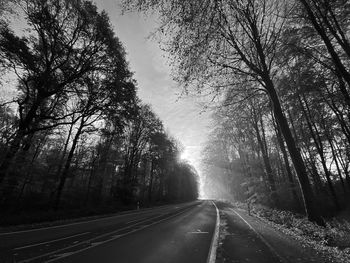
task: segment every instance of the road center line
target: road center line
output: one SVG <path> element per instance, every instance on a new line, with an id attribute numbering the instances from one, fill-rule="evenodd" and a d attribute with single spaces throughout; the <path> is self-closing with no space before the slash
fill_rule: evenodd
<path id="1" fill-rule="evenodd" d="M 130 211 L 131 212 L 128 211 L 124 213 L 114 215 L 102 217 L 94 219 L 76 222 L 59 225 L 53 226 L 23 230 L 16 231 L 10 232 L 0 233 L 0 237 L 3 236 L 25 233 L 39 231 L 51 229 L 62 228 L 81 224 L 85 224 L 93 222 L 117 218 L 133 215 L 145 214 L 154 212 L 158 210 L 165 210 L 178 209 L 170 206 L 172 205 L 162 205 L 164 206 L 160 206 L 153 208 L 146 208 L 142 210 Z M 187 204 L 183 205 L 181 205 L 180 208 L 186 207 Z"/>
<path id="2" fill-rule="evenodd" d="M 143 218 L 139 219 L 141 218 L 133 220 L 127 222 L 127 224 L 133 223 L 138 221 L 142 221 L 146 218 Z M 165 214 L 163 214 L 158 215 L 161 216 Z"/>
<path id="3" fill-rule="evenodd" d="M 152 223 L 144 226 L 140 228 L 132 230 L 124 234 L 122 234 L 108 240 L 100 242 L 100 243 L 94 246 L 95 247 L 112 241 L 120 238 L 129 234 L 134 233 L 146 228 L 162 222 L 164 221 L 175 217 L 186 212 L 187 212 L 193 208 L 198 206 L 197 204 L 196 206 L 192 206 L 188 207 L 182 211 L 172 215 L 168 217 Z M 44 262 L 48 263 L 53 262 L 72 255 L 77 254 L 89 249 L 94 248 L 92 247 L 87 247 L 73 252 L 68 255 L 64 255 Z"/>
<path id="4" fill-rule="evenodd" d="M 20 247 L 14 248 L 14 250 L 19 250 L 28 248 L 37 246 L 47 244 L 53 243 L 55 242 L 64 240 L 84 235 L 91 233 L 92 232 L 85 232 L 83 233 L 78 234 L 74 235 L 73 235 L 66 237 L 52 240 L 44 242 L 37 243 L 33 244 Z"/>
<path id="5" fill-rule="evenodd" d="M 108 232 L 89 239 L 88 240 L 84 240 L 67 247 L 66 247 L 53 251 L 40 255 L 27 259 L 25 259 L 17 262 L 20 263 L 30 262 L 34 260 L 35 260 L 48 256 L 53 255 L 65 250 L 75 248 L 73 247 L 77 247 L 80 245 L 87 243 L 93 243 L 93 241 L 97 240 L 97 239 L 105 237 L 109 235 L 113 235 L 113 234 L 131 227 L 136 226 L 141 223 L 151 219 L 151 220 L 160 216 L 157 216 L 159 215 L 153 217 L 149 217 L 139 222 L 124 227 L 111 232 Z M 119 235 L 118 237 L 122 236 L 123 235 Z M 70 251 L 69 254 L 70 255 L 71 255 Z M 74 251 L 73 254 L 75 253 Z"/>
<path id="6" fill-rule="evenodd" d="M 81 249 L 78 250 L 71 253 L 70 252 L 66 255 L 65 253 L 61 253 L 64 255 L 53 259 L 45 261 L 46 262 L 53 262 L 57 260 L 68 256 L 68 254 L 71 255 L 79 253 L 97 246 L 114 240 L 134 232 L 139 231 L 145 228 L 164 221 L 169 219 L 186 212 L 193 208 L 198 206 L 198 204 L 196 205 L 192 205 L 179 212 L 176 213 L 166 218 L 157 221 L 142 227 L 135 230 L 132 230 L 124 234 L 113 236 L 113 234 L 117 234 L 116 233 L 128 228 L 132 227 L 147 221 L 150 220 L 154 219 L 161 216 L 158 215 L 154 217 L 147 218 L 144 220 L 117 230 L 100 235 L 90 239 L 75 244 L 71 246 L 60 249 L 47 253 L 30 258 L 19 261 L 17 262 L 20 263 L 29 262 L 52 255 L 71 249 L 80 245 L 84 243 L 92 243 L 96 240 L 103 237 L 110 235 L 113 237 L 105 241 L 103 241 L 97 245 Z"/>

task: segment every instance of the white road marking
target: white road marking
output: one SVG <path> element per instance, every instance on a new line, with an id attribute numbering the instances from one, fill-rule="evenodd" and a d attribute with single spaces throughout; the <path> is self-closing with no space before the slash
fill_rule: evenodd
<path id="1" fill-rule="evenodd" d="M 55 257 L 57 257 L 68 256 L 72 254 L 71 252 L 67 252 L 67 253 L 52 255 Z"/>
<path id="2" fill-rule="evenodd" d="M 76 247 L 83 244 L 89 244 L 93 243 L 93 241 L 115 233 L 131 227 L 143 222 L 139 222 L 132 225 L 127 226 L 120 229 L 118 229 L 112 232 L 105 233 L 95 237 L 91 238 L 90 239 L 81 241 L 70 246 L 66 247 L 50 252 L 40 255 L 27 259 L 25 259 L 17 262 L 19 263 L 23 263 L 28 262 L 39 259 L 43 257 L 50 256 L 50 255 L 57 256 L 57 253 L 69 249 Z M 145 221 L 155 218 L 159 217 L 158 214 L 157 216 L 151 217 L 144 220 Z M 67 256 L 62 256 L 65 257 Z"/>
<path id="3" fill-rule="evenodd" d="M 127 222 L 127 224 L 132 223 L 139 221 L 143 220 L 141 219 L 143 218 L 139 219 L 141 218 L 133 220 Z M 161 215 L 163 215 L 162 213 Z"/>
<path id="4" fill-rule="evenodd" d="M 92 241 L 91 246 L 95 246 L 99 245 L 103 243 L 102 241 L 98 242 L 93 242 Z M 71 254 L 73 253 L 75 252 L 71 252 Z"/>
<path id="5" fill-rule="evenodd" d="M 119 235 L 114 238 L 112 238 L 108 240 L 100 242 L 101 243 L 94 246 L 94 247 L 110 242 L 119 238 L 127 235 L 141 230 L 148 227 L 159 223 L 174 217 L 178 215 L 182 214 L 186 212 L 191 209 L 186 208 L 184 211 L 180 212 L 168 217 L 152 223 L 141 228 L 136 229 L 131 231 L 124 234 Z M 87 247 L 73 252 L 69 255 L 65 255 L 58 258 L 50 259 L 52 260 L 44 261 L 47 263 L 54 262 L 60 259 L 67 257 L 71 255 L 80 253 L 87 250 L 91 249 L 93 247 Z M 188 208 L 192 208 L 195 206 L 192 206 Z M 28 261 L 23 261 L 26 262 Z M 198 206 L 197 204 L 196 206 Z M 21 263 L 20 261 L 19 263 Z"/>
<path id="6" fill-rule="evenodd" d="M 210 232 L 205 232 L 200 230 L 200 229 L 195 230 L 197 231 L 187 232 L 190 234 L 207 234 Z"/>
<path id="7" fill-rule="evenodd" d="M 253 228 L 251 224 L 250 224 L 237 212 L 233 209 L 231 207 L 231 210 L 245 222 L 249 227 L 249 228 L 253 230 L 254 232 L 260 239 L 270 250 L 280 261 L 280 262 L 285 263 L 289 263 L 289 261 L 284 258 L 280 255 L 279 254 L 268 242 L 258 231 Z"/>
<path id="8" fill-rule="evenodd" d="M 39 231 L 43 230 L 61 228 L 75 225 L 84 224 L 101 220 L 106 220 L 116 218 L 123 217 L 131 215 L 148 213 L 150 212 L 154 212 L 158 210 L 170 209 L 174 208 L 168 206 L 173 206 L 171 205 L 162 205 L 164 206 L 159 206 L 155 208 L 147 208 L 140 210 L 138 210 L 117 215 L 111 216 L 102 217 L 95 219 L 90 220 L 71 223 L 53 226 L 23 230 L 10 232 L 0 233 L 0 237 L 10 235 L 24 233 Z"/>
<path id="9" fill-rule="evenodd" d="M 90 246 L 82 249 L 77 250 L 73 252 L 63 253 L 57 258 L 52 259 L 44 262 L 53 262 L 59 259 L 67 257 L 71 255 L 79 253 L 97 246 L 114 240 L 127 235 L 141 230 L 145 228 L 164 221 L 174 217 L 178 215 L 182 214 L 195 207 L 199 205 L 197 204 L 198 205 L 188 207 L 184 210 L 180 212 L 168 217 L 154 222 L 148 225 L 142 227 L 135 230 L 132 230 L 124 234 L 119 235 L 115 235 L 111 238 L 105 241 L 103 241 L 96 245 L 97 241 L 94 246 Z M 29 262 L 35 260 L 52 255 L 59 255 L 56 253 L 63 251 L 73 248 L 85 243 L 93 243 L 93 241 L 106 236 L 110 235 L 139 224 L 146 221 L 159 217 L 159 215 L 150 218 L 146 218 L 144 221 L 136 223 L 137 224 L 127 226 L 123 228 L 115 230 L 115 231 L 103 234 L 90 239 L 78 243 L 71 246 L 56 250 L 51 252 L 36 256 L 31 258 L 18 261 L 18 263 L 22 263 Z"/>
<path id="10" fill-rule="evenodd" d="M 212 200 L 212 204 L 215 206 L 216 212 L 216 223 L 214 232 L 213 237 L 211 243 L 209 254 L 208 253 L 207 263 L 215 263 L 216 259 L 216 253 L 218 245 L 219 233 L 220 220 L 219 211 L 217 207 L 213 201 Z"/>
<path id="11" fill-rule="evenodd" d="M 37 243 L 33 244 L 20 247 L 14 248 L 14 250 L 19 250 L 28 248 L 37 246 L 41 245 L 48 244 L 63 240 L 69 239 L 71 238 L 80 236 L 85 235 L 90 233 L 92 232 L 86 232 L 82 233 L 74 235 L 69 236 L 62 238 L 52 240 L 44 242 Z"/>

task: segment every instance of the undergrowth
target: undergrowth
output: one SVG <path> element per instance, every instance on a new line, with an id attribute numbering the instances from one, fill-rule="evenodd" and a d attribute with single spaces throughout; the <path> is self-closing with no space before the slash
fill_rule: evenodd
<path id="1" fill-rule="evenodd" d="M 251 207 L 251 214 L 270 223 L 286 233 L 295 237 L 302 242 L 311 246 L 321 252 L 325 252 L 338 262 L 350 262 L 350 223 L 345 220 L 341 220 L 334 218 L 330 220 L 326 220 L 326 227 L 323 227 L 309 221 L 305 216 L 287 211 L 283 211 L 269 208 L 258 204 Z M 247 209 L 246 204 L 235 202 L 234 205 L 245 210 Z"/>

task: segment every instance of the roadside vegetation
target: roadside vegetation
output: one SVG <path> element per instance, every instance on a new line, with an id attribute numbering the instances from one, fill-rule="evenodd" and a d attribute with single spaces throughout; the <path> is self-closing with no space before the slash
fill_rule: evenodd
<path id="1" fill-rule="evenodd" d="M 35 222 L 96 214 L 166 203 L 194 200 L 198 196 L 196 171 L 189 164 L 180 161 L 181 145 L 165 131 L 163 124 L 149 106 L 143 103 L 137 96 L 137 84 L 127 62 L 124 47 L 113 31 L 106 12 L 100 12 L 91 1 L 52 1 L 6 0 L 0 2 L 0 67 L 1 71 L 0 122 L 0 224 L 14 224 Z"/>
<path id="2" fill-rule="evenodd" d="M 320 226 L 308 220 L 304 215 L 284 210 L 273 209 L 259 204 L 252 204 L 249 210 L 250 215 L 254 216 L 266 222 L 275 228 L 293 237 L 300 242 L 303 246 L 307 246 L 311 247 L 331 260 L 331 262 L 349 262 L 350 256 L 350 222 L 342 216 L 340 216 L 325 220 L 325 227 Z M 247 204 L 239 202 L 233 202 L 234 207 L 246 210 L 248 212 Z"/>
<path id="3" fill-rule="evenodd" d="M 245 208 L 249 207 L 253 215 L 261 217 L 300 239 L 344 262 L 349 259 L 349 230 L 350 216 L 345 213 L 349 211 L 350 189 L 350 77 L 349 2 L 340 0 L 330 1 L 300 0 L 291 1 L 269 0 L 206 1 L 148 0 L 125 0 L 125 9 L 146 12 L 158 12 L 161 21 L 157 36 L 163 40 L 162 45 L 168 51 L 173 62 L 174 75 L 187 93 L 210 97 L 210 102 L 206 107 L 213 110 L 212 120 L 213 127 L 203 152 L 202 168 L 204 194 L 209 198 L 232 200 L 243 203 Z"/>
<path id="4" fill-rule="evenodd" d="M 125 10 L 156 11 L 161 21 L 158 33 L 164 49 L 168 50 L 173 62 L 174 75 L 188 93 L 210 96 L 212 102 L 207 106 L 213 109 L 213 129 L 204 152 L 203 164 L 206 177 L 205 193 L 214 198 L 234 196 L 239 201 L 255 201 L 273 208 L 301 212 L 311 221 L 325 227 L 324 218 L 334 216 L 348 206 L 350 187 L 349 165 L 350 161 L 350 70 L 349 65 L 350 51 L 349 30 L 349 2 L 340 0 L 330 1 L 298 0 L 293 1 L 267 0 L 207 1 L 147 0 L 125 0 Z"/>

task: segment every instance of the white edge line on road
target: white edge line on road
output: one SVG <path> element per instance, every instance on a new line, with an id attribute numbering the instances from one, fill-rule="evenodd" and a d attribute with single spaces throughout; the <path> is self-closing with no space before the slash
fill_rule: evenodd
<path id="1" fill-rule="evenodd" d="M 197 205 L 186 207 L 185 210 L 184 210 L 173 215 L 150 224 L 137 229 L 132 230 L 124 234 L 118 235 L 112 238 L 105 241 L 99 242 L 99 243 L 79 250 L 73 251 L 75 252 L 64 253 L 60 256 L 57 257 L 50 260 L 45 261 L 46 263 L 50 262 L 54 262 L 63 258 L 91 249 L 95 247 L 112 241 L 120 238 L 127 235 L 141 230 L 169 219 L 184 213 L 187 212 L 193 208 L 198 206 L 202 204 L 197 204 Z M 92 241 L 108 235 L 111 234 L 121 231 L 130 227 L 135 226 L 146 221 L 150 219 L 153 219 L 160 216 L 158 216 L 154 217 L 148 218 L 137 223 L 136 224 L 125 227 L 112 232 L 104 234 L 101 235 L 88 240 L 83 241 L 74 245 L 60 249 L 41 255 L 31 258 L 18 261 L 18 263 L 21 263 L 30 262 L 47 256 L 54 255 L 62 251 L 64 251 L 88 242 L 93 243 Z"/>
<path id="2" fill-rule="evenodd" d="M 212 203 L 214 206 L 216 210 L 216 221 L 215 228 L 213 236 L 211 243 L 209 254 L 207 259 L 207 263 L 215 263 L 216 259 L 216 253 L 218 245 L 219 236 L 220 218 L 219 211 L 215 203 L 212 200 Z"/>
<path id="3" fill-rule="evenodd" d="M 280 261 L 282 263 L 289 263 L 289 261 L 288 261 L 280 255 L 279 254 L 269 243 L 258 231 L 253 228 L 251 224 L 250 224 L 237 212 L 233 209 L 231 207 L 231 210 L 245 222 L 254 232 L 260 239 L 270 250 Z"/>
<path id="4" fill-rule="evenodd" d="M 124 212 L 121 214 L 112 215 L 89 220 L 70 223 L 60 225 L 37 228 L 32 229 L 15 231 L 11 232 L 0 233 L 0 237 L 10 235 L 23 233 L 39 231 L 43 230 L 61 228 L 80 224 L 84 224 L 94 222 L 101 220 L 123 217 L 131 215 L 148 213 L 150 212 L 154 212 L 154 210 L 161 210 L 169 208 L 167 207 L 171 208 L 172 205 L 162 205 L 164 206 L 160 206 L 151 208 L 146 208 L 142 210 L 135 210 Z"/>
<path id="5" fill-rule="evenodd" d="M 80 236 L 85 235 L 90 233 L 92 232 L 86 232 L 78 234 L 77 234 L 61 238 L 48 241 L 44 242 L 37 243 L 33 244 L 20 247 L 17 247 L 12 250 L 19 250 L 28 248 L 37 246 L 46 244 L 53 243 L 58 241 L 65 240 L 71 238 Z"/>

